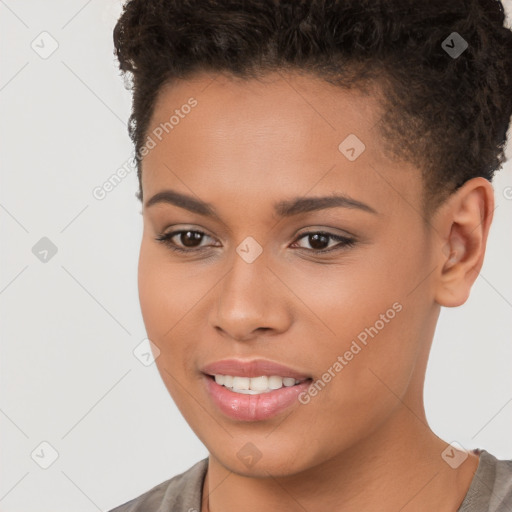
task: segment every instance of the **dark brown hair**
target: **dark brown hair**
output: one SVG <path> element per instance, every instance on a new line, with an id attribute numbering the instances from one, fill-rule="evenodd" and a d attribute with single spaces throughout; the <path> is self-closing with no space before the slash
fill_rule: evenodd
<path id="1" fill-rule="evenodd" d="M 129 132 L 134 144 L 139 181 L 138 199 L 142 200 L 140 149 L 143 145 L 157 96 L 163 85 L 175 78 L 185 78 L 198 71 L 225 72 L 248 79 L 264 75 L 268 71 L 290 69 L 310 73 L 340 87 L 362 87 L 366 84 L 377 84 L 382 92 L 383 113 L 379 129 L 388 150 L 393 156 L 421 167 L 425 186 L 425 205 L 434 208 L 468 179 L 479 176 L 490 180 L 505 160 L 504 147 L 512 109 L 512 31 L 506 27 L 503 5 L 496 0 L 259 0 L 128 0 L 112 34 L 121 72 L 129 74 L 133 95 Z M 457 57 L 445 49 L 456 44 L 450 37 L 455 31 L 468 47 Z"/>

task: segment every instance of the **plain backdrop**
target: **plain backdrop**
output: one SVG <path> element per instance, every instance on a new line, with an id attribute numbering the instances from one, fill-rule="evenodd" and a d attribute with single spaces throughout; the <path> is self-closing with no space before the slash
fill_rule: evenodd
<path id="1" fill-rule="evenodd" d="M 146 337 L 137 295 L 137 262 L 142 226 L 134 169 L 101 201 L 92 192 L 128 161 L 132 150 L 126 127 L 131 101 L 113 57 L 112 30 L 122 7 L 118 0 L 0 1 L 1 72 L 0 77 L 1 182 L 0 199 L 1 258 L 0 273 L 1 342 L 0 425 L 1 431 L 0 512 L 91 512 L 113 508 L 193 465 L 208 454 L 181 416 L 167 392 L 154 364 L 146 366 L 132 353 Z M 500 458 L 512 458 L 512 321 L 512 240 L 512 165 L 509 161 L 495 178 L 496 208 L 485 263 L 466 305 L 442 310 L 428 368 L 425 393 L 428 419 L 435 432 L 448 442 L 456 441 L 466 448 L 483 447 Z"/>

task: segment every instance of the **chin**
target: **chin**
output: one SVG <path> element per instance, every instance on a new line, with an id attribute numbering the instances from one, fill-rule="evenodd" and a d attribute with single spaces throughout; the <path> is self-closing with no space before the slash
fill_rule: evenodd
<path id="1" fill-rule="evenodd" d="M 267 437 L 263 436 L 259 439 L 257 435 L 250 440 L 233 439 L 230 445 L 224 445 L 218 449 L 208 449 L 210 454 L 226 469 L 238 475 L 254 478 L 281 477 L 291 476 L 306 471 L 320 463 L 322 458 L 320 454 L 307 453 L 304 449 L 304 440 L 298 435 L 295 443 L 286 443 L 276 435 L 273 439 L 271 434 Z"/>

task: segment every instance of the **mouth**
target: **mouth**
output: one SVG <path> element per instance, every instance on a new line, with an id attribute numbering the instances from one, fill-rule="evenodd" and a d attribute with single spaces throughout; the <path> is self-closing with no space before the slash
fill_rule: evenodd
<path id="1" fill-rule="evenodd" d="M 251 378 L 231 375 L 216 374 L 208 376 L 212 379 L 219 385 L 223 386 L 233 392 L 242 394 L 257 395 L 268 393 L 278 390 L 284 387 L 291 387 L 311 379 L 305 378 L 301 380 L 290 377 L 284 377 L 275 375 L 269 376 L 263 375 Z"/>
<path id="2" fill-rule="evenodd" d="M 251 361 L 235 360 L 224 360 L 206 366 L 202 369 L 207 393 L 210 399 L 220 412 L 231 419 L 239 421 L 262 421 L 272 418 L 297 403 L 299 395 L 307 390 L 312 381 L 311 377 L 287 367 L 267 360 L 255 360 Z"/>

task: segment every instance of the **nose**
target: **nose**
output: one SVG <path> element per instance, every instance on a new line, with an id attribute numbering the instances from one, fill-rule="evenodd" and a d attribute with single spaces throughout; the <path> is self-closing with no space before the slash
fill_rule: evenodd
<path id="1" fill-rule="evenodd" d="M 266 260 L 262 255 L 249 264 L 236 254 L 231 269 L 222 280 L 218 289 L 215 302 L 210 319 L 211 325 L 225 336 L 240 341 L 250 341 L 264 335 L 272 335 L 284 332 L 288 329 L 291 321 L 291 308 L 287 301 L 286 292 L 282 285 L 267 266 Z"/>

